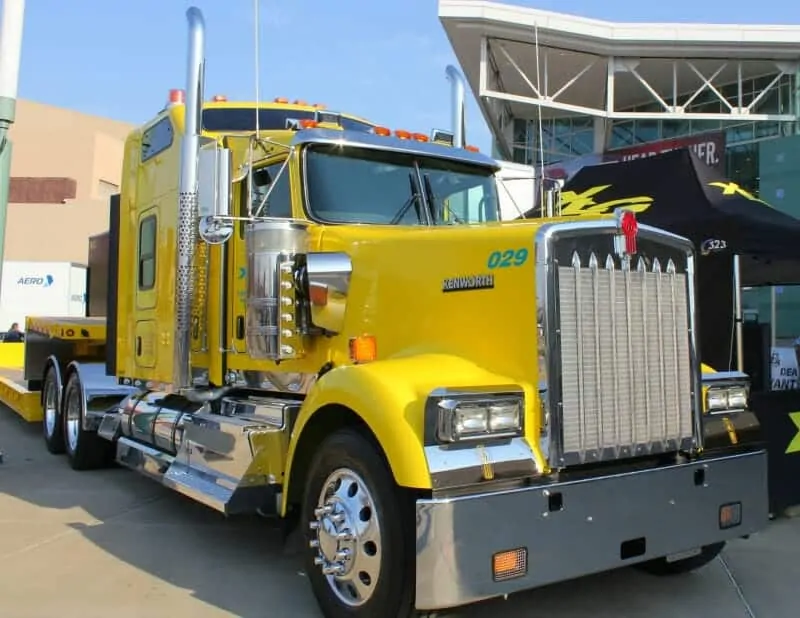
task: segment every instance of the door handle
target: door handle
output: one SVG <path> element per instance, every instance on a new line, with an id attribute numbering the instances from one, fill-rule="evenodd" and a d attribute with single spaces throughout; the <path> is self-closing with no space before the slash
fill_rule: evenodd
<path id="1" fill-rule="evenodd" d="M 137 335 L 136 340 L 136 354 L 137 356 L 141 356 L 142 352 L 142 337 Z"/>

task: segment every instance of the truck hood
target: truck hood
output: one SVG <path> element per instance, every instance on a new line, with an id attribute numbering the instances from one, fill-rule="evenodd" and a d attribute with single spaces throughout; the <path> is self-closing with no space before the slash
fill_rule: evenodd
<path id="1" fill-rule="evenodd" d="M 535 237 L 542 221 L 521 221 L 477 226 L 445 226 L 418 228 L 375 226 L 342 226 L 325 228 L 319 239 L 319 250 L 346 252 L 352 259 L 352 275 L 345 316 L 345 337 L 370 334 L 376 337 L 379 358 L 390 358 L 423 353 L 440 353 L 457 355 L 510 378 L 534 380 L 538 358 L 536 348 Z"/>

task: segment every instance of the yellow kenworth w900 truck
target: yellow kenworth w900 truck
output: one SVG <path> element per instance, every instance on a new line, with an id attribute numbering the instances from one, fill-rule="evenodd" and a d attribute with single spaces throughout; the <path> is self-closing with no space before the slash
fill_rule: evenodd
<path id="1" fill-rule="evenodd" d="M 448 146 L 422 135 L 378 127 L 326 111 L 277 103 L 264 108 L 264 118 L 289 114 L 280 128 L 266 121 L 253 131 L 254 108 L 244 105 L 239 127 L 205 125 L 202 87 L 204 24 L 199 10 L 189 9 L 188 83 L 184 94 L 127 139 L 121 195 L 111 201 L 107 318 L 29 318 L 24 375 L 30 386 L 3 397 L 20 411 L 41 405 L 45 442 L 53 453 L 65 452 L 71 466 L 81 471 L 116 461 L 227 515 L 256 512 L 298 522 L 310 583 L 325 617 L 403 618 L 636 563 L 657 574 L 692 570 L 714 558 L 726 541 L 760 530 L 767 522 L 766 459 L 748 403 L 747 376 L 728 373 L 701 378 L 695 314 L 695 256 L 689 241 L 637 223 L 633 213 L 566 221 L 554 219 L 498 222 L 496 162 L 470 149 Z"/>

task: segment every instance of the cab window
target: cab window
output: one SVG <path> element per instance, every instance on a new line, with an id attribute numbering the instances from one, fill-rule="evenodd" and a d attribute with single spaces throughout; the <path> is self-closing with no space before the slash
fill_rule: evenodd
<path id="1" fill-rule="evenodd" d="M 139 231 L 138 279 L 138 286 L 140 290 L 149 290 L 153 288 L 155 284 L 156 262 L 156 236 L 157 224 L 156 215 L 151 215 L 146 217 L 140 222 Z"/>
<path id="2" fill-rule="evenodd" d="M 251 208 L 253 213 L 259 213 L 259 216 L 280 217 L 292 217 L 290 185 L 288 165 L 279 175 L 284 162 L 279 162 L 274 164 L 257 169 L 253 173 Z M 269 191 L 269 196 L 264 204 L 264 199 Z"/>

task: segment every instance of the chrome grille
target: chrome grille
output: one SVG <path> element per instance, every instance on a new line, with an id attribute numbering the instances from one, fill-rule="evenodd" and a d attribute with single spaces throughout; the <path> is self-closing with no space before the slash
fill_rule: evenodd
<path id="1" fill-rule="evenodd" d="M 692 378 L 691 368 L 687 274 L 678 271 L 671 258 L 666 261 L 637 259 L 632 269 L 630 259 L 620 260 L 611 255 L 601 256 L 592 253 L 583 259 L 575 252 L 569 265 L 558 266 L 558 286 L 562 399 L 561 422 L 561 465 L 567 465 L 679 450 L 691 446 L 693 433 Z"/>

